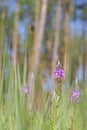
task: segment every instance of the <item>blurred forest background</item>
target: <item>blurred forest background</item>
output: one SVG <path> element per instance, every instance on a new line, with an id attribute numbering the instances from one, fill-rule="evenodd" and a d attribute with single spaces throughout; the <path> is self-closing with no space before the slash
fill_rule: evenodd
<path id="1" fill-rule="evenodd" d="M 16 81 L 17 75 L 15 78 L 15 71 L 18 75 L 20 74 L 20 87 L 26 84 L 28 84 L 30 92 L 30 96 L 29 100 L 31 100 L 35 89 L 35 102 L 37 107 L 39 108 L 43 94 L 43 91 L 48 92 L 51 90 L 52 84 L 54 78 L 53 75 L 53 71 L 59 60 L 62 65 L 65 72 L 65 84 L 69 84 L 70 87 L 77 77 L 78 81 L 81 83 L 87 84 L 87 0 L 0 0 L 0 80 L 4 80 L 0 84 L 3 86 L 1 95 L 4 95 L 4 100 L 9 87 L 13 81 L 16 86 Z M 12 82 L 8 81 L 12 79 Z M 32 76 L 33 78 L 35 80 L 32 80 Z"/>
<path id="2" fill-rule="evenodd" d="M 70 0 L 72 1 L 66 0 L 59 1 L 55 0 L 36 0 L 38 1 L 30 0 L 18 0 L 20 1 L 12 0 L 7 0 L 9 1 L 4 0 L 0 0 L 0 69 L 4 68 L 5 77 L 6 76 L 7 76 L 9 72 L 9 67 L 13 64 L 15 65 L 17 61 L 19 61 L 20 67 L 23 68 L 24 59 L 26 58 L 28 74 L 28 76 L 31 70 L 31 72 L 39 70 L 42 73 L 47 72 L 43 75 L 46 76 L 52 74 L 53 69 L 55 65 L 58 61 L 59 60 L 64 67 L 65 71 L 69 71 L 70 83 L 72 83 L 72 80 L 77 76 L 79 81 L 85 80 L 87 77 L 87 63 L 86 59 L 87 53 L 87 37 L 86 39 L 87 31 L 87 1 L 85 0 Z M 8 49 L 10 52 L 10 62 L 8 65 L 8 57 L 4 62 L 2 57 L 6 57 L 8 54 Z"/>
<path id="3" fill-rule="evenodd" d="M 37 1 L 31 0 L 7 0 L 9 1 L 4 0 L 0 0 L 0 76 L 3 71 L 5 80 L 8 76 L 10 72 L 9 68 L 13 67 L 13 71 L 18 62 L 22 75 L 24 75 L 22 71 L 24 66 L 24 62 L 26 62 L 27 68 L 27 77 L 26 81 L 31 81 L 31 77 L 32 73 L 34 74 L 35 78 L 39 78 L 39 76 L 36 76 L 37 71 L 39 74 L 41 78 L 42 76 L 41 84 L 42 82 L 44 88 L 48 90 L 50 86 L 50 82 L 52 79 L 51 77 L 53 73 L 53 70 L 58 61 L 59 60 L 67 74 L 69 83 L 72 84 L 73 80 L 77 77 L 80 82 L 85 81 L 86 81 L 87 77 L 87 59 L 86 61 L 87 53 L 87 0 L 70 0 L 72 1 L 66 0 L 35 0 Z"/>

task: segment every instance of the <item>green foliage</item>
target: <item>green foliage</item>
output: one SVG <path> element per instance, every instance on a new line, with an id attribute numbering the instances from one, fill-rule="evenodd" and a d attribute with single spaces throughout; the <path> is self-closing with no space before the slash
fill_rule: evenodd
<path id="1" fill-rule="evenodd" d="M 48 102 L 46 94 L 44 93 L 41 99 L 42 101 L 40 108 L 40 109 L 36 110 L 38 109 L 27 110 L 25 104 L 25 95 L 21 90 L 21 86 L 26 83 L 26 60 L 24 60 L 24 69 L 23 74 L 21 79 L 21 70 L 19 65 L 18 63 L 17 68 L 15 72 L 14 79 L 11 70 L 11 68 L 9 68 L 9 72 L 8 75 L 5 80 L 6 80 L 4 85 L 3 83 L 4 79 L 3 75 L 1 75 L 0 90 L 0 129 L 3 130 L 25 130 L 23 129 L 30 130 L 37 130 L 35 129 L 42 130 L 71 130 L 72 127 L 75 130 L 83 130 L 87 129 L 86 122 L 87 121 L 86 114 L 87 103 L 86 102 L 87 97 L 86 96 L 86 88 L 83 89 L 82 95 L 82 99 L 80 103 L 79 104 L 71 103 L 69 101 L 69 91 L 68 91 L 64 89 L 63 88 L 61 98 L 56 94 L 55 98 L 53 99 L 51 104 L 47 103 Z M 1 91 L 4 89 L 5 86 L 5 92 Z M 38 95 L 39 94 L 36 94 L 36 99 Z M 7 64 L 3 64 L 6 66 L 7 66 Z M 42 84 L 38 84 L 39 86 Z M 36 80 L 39 81 L 39 79 Z M 35 92 L 38 93 L 38 92 L 39 91 Z M 3 57 L 6 58 L 8 57 Z"/>
<path id="2" fill-rule="evenodd" d="M 31 110 L 27 109 L 30 104 L 31 103 L 27 101 L 30 95 L 26 95 L 23 90 L 24 84 L 25 86 L 28 82 L 28 75 L 29 69 L 28 64 L 31 65 L 33 49 L 34 45 L 34 28 L 33 23 L 34 25 L 35 5 L 37 1 L 38 0 L 20 0 L 19 3 L 20 3 L 19 20 L 19 24 L 25 20 L 25 22 L 28 18 L 28 20 L 32 21 L 26 26 L 24 22 L 23 25 L 27 28 L 25 31 L 27 35 L 25 35 L 24 41 L 17 41 L 18 43 L 17 64 L 13 74 L 12 67 L 12 54 L 10 54 L 10 49 L 12 49 L 13 43 L 12 39 L 14 30 L 13 31 L 14 25 L 14 9 L 13 12 L 8 13 L 8 9 L 9 7 L 4 10 L 5 16 L 4 18 L 0 17 L 0 126 L 0 130 L 87 130 L 87 83 L 83 82 L 81 84 L 81 100 L 78 104 L 70 102 L 69 100 L 71 84 L 76 75 L 76 71 L 78 70 L 79 64 L 80 63 L 81 65 L 83 55 L 82 50 L 82 44 L 83 40 L 80 36 L 76 35 L 72 38 L 73 37 L 70 37 L 69 60 L 68 70 L 67 74 L 65 74 L 66 81 L 63 83 L 62 87 L 61 96 L 58 96 L 59 92 L 57 93 L 51 103 L 49 100 L 49 96 L 50 98 L 49 92 L 44 92 L 43 85 L 46 80 L 47 80 L 45 76 L 41 76 L 43 75 L 43 68 L 45 68 L 44 73 L 46 70 L 51 72 L 51 67 L 50 63 L 52 63 L 52 51 L 54 38 L 55 26 L 55 9 L 53 9 L 56 3 L 56 0 L 52 0 L 48 1 L 48 8 L 47 21 L 45 31 L 45 35 L 43 41 L 44 46 L 47 47 L 47 39 L 49 41 L 48 45 L 52 41 L 52 49 L 50 46 L 50 50 L 51 51 L 47 52 L 47 48 L 44 54 L 41 53 L 41 59 L 39 67 L 40 67 L 36 77 L 34 77 L 35 87 L 34 98 L 32 108 Z M 64 29 L 61 22 L 60 42 L 59 46 L 61 49 L 60 60 L 61 58 L 61 54 L 64 55 Z M 72 7 L 71 10 L 71 15 L 75 15 L 73 14 L 74 10 L 74 7 Z M 0 9 L 0 14 L 1 17 L 2 16 L 3 12 L 1 8 Z M 43 2 L 40 0 L 40 6 Z M 19 37 L 19 31 L 18 33 L 18 39 Z M 34 65 L 34 60 L 33 63 Z"/>
<path id="3" fill-rule="evenodd" d="M 25 94 L 21 91 L 21 87 L 26 84 L 27 80 L 27 67 L 26 56 L 24 59 L 23 68 L 22 70 L 18 61 L 17 63 L 17 67 L 13 76 L 12 71 L 11 65 L 9 66 L 10 61 L 9 54 L 10 53 L 6 54 L 4 53 L 3 67 L 7 69 L 8 71 L 7 75 L 4 76 L 4 73 L 0 74 L 0 120 L 0 129 L 3 130 L 25 130 L 23 129 L 30 130 L 37 130 L 35 129 L 42 130 L 72 130 L 70 129 L 79 130 L 86 130 L 87 128 L 86 122 L 87 120 L 87 115 L 86 117 L 87 112 L 86 107 L 87 109 L 87 95 L 86 84 L 81 84 L 82 93 L 81 98 L 81 102 L 78 103 L 78 104 L 70 102 L 69 101 L 69 93 L 70 95 L 69 87 L 67 87 L 64 85 L 62 90 L 61 97 L 60 98 L 56 92 L 56 94 L 50 105 L 48 99 L 49 95 L 48 95 L 45 93 L 44 92 L 41 85 L 42 85 L 40 81 L 41 81 L 41 73 L 39 72 L 37 77 L 35 81 L 36 85 L 35 92 L 35 99 L 33 100 L 37 100 L 39 97 L 38 104 L 40 105 L 39 107 L 35 105 L 32 108 L 32 110 L 27 110 L 26 105 L 26 98 Z"/>

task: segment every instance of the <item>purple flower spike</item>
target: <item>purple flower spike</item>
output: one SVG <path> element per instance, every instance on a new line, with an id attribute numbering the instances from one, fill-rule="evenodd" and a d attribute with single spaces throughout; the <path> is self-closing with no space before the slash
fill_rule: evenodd
<path id="1" fill-rule="evenodd" d="M 78 90 L 73 90 L 70 97 L 70 101 L 79 102 L 81 94 L 82 93 Z"/>
<path id="2" fill-rule="evenodd" d="M 60 63 L 59 63 L 55 69 L 54 72 L 54 77 L 60 79 L 60 80 L 64 80 L 64 78 L 65 74 L 63 69 Z"/>
<path id="3" fill-rule="evenodd" d="M 29 87 L 27 85 L 24 89 L 24 91 L 26 94 L 30 94 Z"/>

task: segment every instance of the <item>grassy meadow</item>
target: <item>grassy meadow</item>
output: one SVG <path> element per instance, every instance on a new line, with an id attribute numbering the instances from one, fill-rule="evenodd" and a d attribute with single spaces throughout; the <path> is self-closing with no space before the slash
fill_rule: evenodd
<path id="1" fill-rule="evenodd" d="M 2 1 L 0 0 L 0 130 L 87 130 L 87 58 L 87 30 L 87 17 L 86 13 L 87 9 L 87 2 L 80 3 L 76 1 L 70 0 L 72 1 L 67 0 L 63 1 L 59 0 L 24 0 L 26 1 L 20 0 L 18 1 L 8 0 L 8 2 L 4 0 Z"/>

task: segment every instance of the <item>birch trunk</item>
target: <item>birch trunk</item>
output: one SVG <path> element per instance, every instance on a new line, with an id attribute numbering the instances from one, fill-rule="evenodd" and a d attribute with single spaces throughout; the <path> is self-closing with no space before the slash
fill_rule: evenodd
<path id="1" fill-rule="evenodd" d="M 34 90 L 35 84 L 34 79 L 32 82 L 32 78 L 34 78 L 31 76 L 37 76 L 36 75 L 38 71 L 38 67 L 40 62 L 40 54 L 42 43 L 44 31 L 46 18 L 47 8 L 47 0 L 43 0 L 42 3 L 41 13 L 40 20 L 39 24 L 37 26 L 35 32 L 36 30 L 34 37 L 35 35 L 34 43 L 35 41 L 34 45 L 35 43 L 34 48 L 34 53 L 32 61 L 33 61 L 29 75 L 29 79 L 28 82 L 30 90 L 29 103 L 29 109 L 31 109 L 33 101 L 34 94 Z M 39 20 L 37 19 L 39 18 L 37 14 L 36 15 L 36 25 Z M 36 33 L 37 31 L 37 35 Z M 33 71 L 33 75 L 32 74 Z M 38 4 L 37 5 L 38 7 Z M 37 12 L 38 14 L 38 11 Z"/>
<path id="2" fill-rule="evenodd" d="M 6 14 L 5 9 L 5 1 L 3 1 L 3 9 L 1 13 L 0 24 L 0 77 L 2 73 L 3 59 L 3 46 L 4 42 L 3 44 L 4 40 L 4 38 L 5 30 L 4 32 L 5 26 L 4 24 L 5 20 L 5 12 Z"/>
<path id="3" fill-rule="evenodd" d="M 14 20 L 14 24 L 13 37 L 13 52 L 12 65 L 13 69 L 12 67 L 14 73 L 14 71 L 15 71 L 17 59 L 17 53 L 18 39 L 18 26 L 19 12 L 19 4 L 17 0 L 16 6 Z"/>
<path id="4" fill-rule="evenodd" d="M 52 73 L 51 87 L 51 96 L 53 95 L 54 83 L 54 81 L 53 72 L 56 65 L 56 63 L 57 63 L 59 58 L 58 57 L 58 53 L 59 39 L 59 34 L 60 28 L 61 14 L 61 0 L 58 0 L 57 3 L 56 17 L 55 31 L 55 36 L 53 37 L 55 37 L 54 41 L 53 54 L 52 58 L 53 57 L 51 68 L 52 68 L 51 71 L 52 69 L 51 75 Z M 51 98 L 52 98 L 53 97 L 51 97 Z"/>
<path id="5" fill-rule="evenodd" d="M 86 23 L 86 12 L 85 14 L 86 10 L 85 0 L 83 0 L 84 5 L 83 10 L 83 15 L 82 13 L 83 17 L 83 38 L 82 36 L 83 40 L 83 79 L 86 83 L 87 75 L 87 39 L 86 35 L 87 37 L 86 26 L 87 26 Z"/>
<path id="6" fill-rule="evenodd" d="M 65 30 L 65 35 L 64 39 L 65 45 L 64 58 L 64 70 L 66 74 L 67 70 L 69 62 L 69 56 L 68 58 L 69 52 L 69 9 L 70 1 L 69 0 L 65 0 L 65 28 L 64 26 Z"/>

